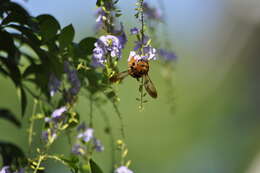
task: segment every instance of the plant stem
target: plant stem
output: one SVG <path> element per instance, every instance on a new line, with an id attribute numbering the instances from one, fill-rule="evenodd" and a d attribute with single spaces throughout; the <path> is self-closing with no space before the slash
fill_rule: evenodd
<path id="1" fill-rule="evenodd" d="M 144 42 L 144 13 L 143 4 L 144 0 L 140 0 L 141 15 L 141 38 L 143 44 Z"/>
<path id="2" fill-rule="evenodd" d="M 30 120 L 29 124 L 30 123 L 28 131 L 28 139 L 29 151 L 30 153 L 31 149 L 32 140 L 34 132 L 33 133 L 34 125 L 35 117 L 34 117 L 35 115 L 38 102 L 38 100 L 34 99 L 33 109 L 32 110 L 32 114 Z"/>
<path id="3" fill-rule="evenodd" d="M 91 93 L 89 98 L 90 106 L 90 114 L 89 112 L 90 116 L 90 123 L 89 124 L 92 129 L 93 127 L 93 98 Z"/>
<path id="4" fill-rule="evenodd" d="M 144 78 L 142 75 L 141 82 L 139 90 L 140 88 L 140 104 L 139 109 L 142 110 L 143 110 L 143 95 L 144 97 L 143 90 L 144 82 Z"/>
<path id="5" fill-rule="evenodd" d="M 39 158 L 36 168 L 35 168 L 33 173 L 37 173 L 37 171 L 40 167 L 41 162 L 42 162 L 45 157 L 44 155 L 40 155 Z"/>

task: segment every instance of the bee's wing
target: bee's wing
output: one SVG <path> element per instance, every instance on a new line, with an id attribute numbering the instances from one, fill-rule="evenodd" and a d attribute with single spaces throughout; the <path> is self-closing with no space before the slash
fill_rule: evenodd
<path id="1" fill-rule="evenodd" d="M 111 77 L 110 80 L 111 82 L 115 82 L 123 80 L 124 78 L 128 76 L 128 71 L 126 70 L 127 71 L 120 72 Z"/>
<path id="2" fill-rule="evenodd" d="M 153 98 L 157 98 L 157 92 L 155 87 L 148 75 L 147 73 L 145 76 L 144 74 L 144 86 L 149 95 Z"/>

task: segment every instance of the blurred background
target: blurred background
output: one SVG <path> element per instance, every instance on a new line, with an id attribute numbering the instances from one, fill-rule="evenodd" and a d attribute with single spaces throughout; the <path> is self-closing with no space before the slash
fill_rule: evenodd
<path id="1" fill-rule="evenodd" d="M 168 33 L 162 33 L 156 39 L 162 41 L 166 38 L 170 39 L 173 47 L 169 48 L 175 51 L 178 57 L 177 61 L 173 66 L 174 71 L 171 77 L 173 87 L 169 89 L 168 83 L 163 76 L 163 64 L 155 61 L 151 63 L 150 77 L 156 86 L 159 96 L 157 100 L 150 99 L 141 113 L 138 109 L 138 103 L 135 99 L 138 95 L 138 83 L 130 77 L 117 87 L 121 100 L 119 104 L 119 108 L 122 114 L 126 133 L 126 140 L 129 150 L 129 159 L 133 161 L 130 167 L 136 173 L 256 173 L 260 173 L 260 94 L 260 72 L 260 1 L 254 0 L 185 0 L 147 0 L 151 5 L 159 8 L 161 3 L 165 4 L 162 12 L 166 17 L 166 24 L 161 27 L 167 27 Z M 53 0 L 38 1 L 34 0 L 23 1 L 15 0 L 26 8 L 33 15 L 48 13 L 54 16 L 64 26 L 72 23 L 76 30 L 76 42 L 84 37 L 94 35 L 95 13 L 95 0 L 79 0 L 75 1 Z M 102 105 L 103 113 L 94 108 L 94 126 L 98 135 L 105 144 L 105 152 L 96 154 L 95 159 L 106 173 L 111 166 L 111 155 L 109 137 L 103 133 L 104 121 L 102 117 L 105 112 L 112 124 L 115 139 L 120 137 L 119 121 L 111 104 Z M 27 120 L 32 111 L 28 108 L 22 129 L 17 129 L 7 122 L 0 120 L 0 138 L 7 141 L 11 141 L 17 144 L 27 151 Z M 20 108 L 15 89 L 11 81 L 0 76 L 0 107 L 10 108 L 20 118 Z M 135 1 L 131 0 L 120 0 L 119 5 L 123 12 L 123 16 L 119 19 L 126 25 L 128 35 L 130 28 L 137 25 L 134 15 Z M 82 119 L 88 122 L 89 103 L 85 96 L 81 95 L 78 107 Z M 53 152 L 62 153 L 70 152 L 66 137 L 58 139 L 52 148 Z M 57 163 L 47 163 L 47 173 L 60 172 L 69 172 L 69 170 Z M 133 47 L 133 43 L 129 42 L 120 65 L 120 70 L 126 69 L 126 62 L 129 50 Z"/>

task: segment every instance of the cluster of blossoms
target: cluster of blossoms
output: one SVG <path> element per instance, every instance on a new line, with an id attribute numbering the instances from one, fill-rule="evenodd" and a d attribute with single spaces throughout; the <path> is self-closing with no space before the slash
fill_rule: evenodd
<path id="1" fill-rule="evenodd" d="M 95 47 L 93 51 L 92 65 L 95 67 L 102 66 L 106 65 L 105 64 L 108 60 L 108 56 L 110 56 L 112 58 L 120 59 L 122 55 L 122 45 L 119 40 L 118 37 L 111 35 L 106 35 L 100 37 L 95 44 Z"/>
<path id="2" fill-rule="evenodd" d="M 157 59 L 156 54 L 156 49 L 154 48 L 150 45 L 151 41 L 151 40 L 148 36 L 144 35 L 142 40 L 140 34 L 141 34 L 139 29 L 137 28 L 132 28 L 130 31 L 132 35 L 137 35 L 137 39 L 138 39 L 135 43 L 134 51 L 131 51 L 129 57 L 128 61 L 130 61 L 130 58 L 133 57 L 134 57 L 135 60 L 144 59 L 151 60 L 155 60 Z"/>
<path id="3" fill-rule="evenodd" d="M 77 130 L 78 132 L 76 145 L 75 143 L 72 148 L 72 153 L 78 155 L 83 155 L 87 152 L 89 151 L 90 153 L 93 149 L 96 150 L 97 152 L 101 152 L 104 150 L 104 146 L 100 143 L 102 142 L 94 136 L 94 130 L 93 128 L 89 128 L 83 123 L 78 126 Z M 86 144 L 88 144 L 88 147 L 90 148 L 87 148 Z"/>
<path id="4" fill-rule="evenodd" d="M 61 107 L 57 109 L 52 112 L 51 117 L 47 117 L 45 118 L 45 122 L 48 123 L 49 127 L 48 129 L 42 132 L 42 139 L 46 142 L 52 143 L 56 138 L 57 137 L 57 133 L 59 128 L 59 123 L 63 121 L 64 121 L 65 117 L 64 114 L 67 110 L 68 109 L 64 106 Z"/>
<path id="5" fill-rule="evenodd" d="M 100 7 L 100 8 L 97 9 L 96 14 L 96 21 L 95 30 L 97 31 L 101 29 L 104 25 L 104 24 L 107 19 L 107 14 L 104 9 Z"/>
<path id="6" fill-rule="evenodd" d="M 64 64 L 64 71 L 67 75 L 68 79 L 68 83 L 69 82 L 71 86 L 68 91 L 69 94 L 73 96 L 76 96 L 78 93 L 80 89 L 81 85 L 81 83 L 79 79 L 77 74 L 77 70 L 71 66 L 69 62 L 67 61 L 65 61 Z M 50 96 L 54 96 L 57 91 L 59 91 L 61 85 L 61 81 L 52 73 L 50 76 L 48 84 L 48 88 L 50 93 Z"/>
<path id="7" fill-rule="evenodd" d="M 25 169 L 24 168 L 20 168 L 20 169 L 14 172 L 11 171 L 10 166 L 6 166 L 2 167 L 2 169 L 0 171 L 0 173 L 25 173 Z"/>

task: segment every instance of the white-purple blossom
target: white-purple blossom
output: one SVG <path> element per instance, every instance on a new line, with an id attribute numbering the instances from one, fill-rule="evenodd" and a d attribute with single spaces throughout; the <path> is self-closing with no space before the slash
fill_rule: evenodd
<path id="1" fill-rule="evenodd" d="M 85 142 L 89 142 L 94 136 L 94 129 L 90 128 L 87 128 L 84 132 L 80 133 L 79 133 L 77 137 L 80 139 L 81 139 Z"/>
<path id="2" fill-rule="evenodd" d="M 66 106 L 63 106 L 57 109 L 52 112 L 51 117 L 54 119 L 59 119 L 62 115 L 63 113 L 67 111 L 67 110 Z"/>
<path id="3" fill-rule="evenodd" d="M 93 140 L 95 150 L 99 152 L 100 152 L 104 151 L 104 147 L 101 142 L 101 141 L 95 138 Z"/>
<path id="4" fill-rule="evenodd" d="M 85 147 L 84 147 L 79 144 L 74 144 L 71 151 L 73 154 L 80 155 L 84 155 L 86 151 L 84 150 L 86 150 Z"/>
<path id="5" fill-rule="evenodd" d="M 130 51 L 129 57 L 128 58 L 128 62 L 131 61 L 131 60 L 133 57 L 135 61 L 139 61 L 137 60 L 141 59 L 141 56 L 134 51 Z"/>
<path id="6" fill-rule="evenodd" d="M 135 27 L 130 29 L 130 33 L 133 35 L 135 35 L 139 33 L 139 29 Z"/>
<path id="7" fill-rule="evenodd" d="M 57 134 L 54 129 L 48 129 L 42 132 L 42 139 L 46 142 L 50 141 L 48 140 L 52 140 L 56 139 L 57 135 Z"/>
<path id="8" fill-rule="evenodd" d="M 96 20 L 95 31 L 97 31 L 101 29 L 107 19 L 106 15 L 107 15 L 103 8 L 98 8 L 96 12 Z"/>
<path id="9" fill-rule="evenodd" d="M 107 60 L 107 56 L 111 56 L 112 58 L 116 58 L 120 59 L 122 54 L 121 52 L 122 46 L 119 40 L 116 36 L 110 35 L 103 35 L 105 36 L 101 36 L 94 45 L 95 47 L 93 51 L 93 58 L 92 56 L 93 62 L 92 60 L 93 66 L 104 66 Z"/>
<path id="10" fill-rule="evenodd" d="M 148 60 L 156 60 L 157 59 L 156 56 L 156 49 L 150 46 L 147 46 L 143 48 L 144 57 L 142 57 Z"/>
<path id="11" fill-rule="evenodd" d="M 157 59 L 156 54 L 156 49 L 151 47 L 152 46 L 148 46 L 143 48 L 143 53 L 141 54 L 138 53 L 140 52 L 136 53 L 135 51 L 130 51 L 130 52 L 128 59 L 128 63 L 133 57 L 135 61 L 137 61 L 141 59 L 144 59 L 149 61 L 151 60 L 155 60 Z"/>
<path id="12" fill-rule="evenodd" d="M 102 9 L 104 8 L 98 8 L 96 12 L 97 19 L 96 20 L 97 24 L 99 22 L 102 22 L 106 20 L 106 12 Z"/>
<path id="13" fill-rule="evenodd" d="M 85 123 L 84 122 L 82 123 L 81 124 L 77 126 L 77 131 L 82 131 L 86 129 L 87 127 Z"/>
<path id="14" fill-rule="evenodd" d="M 121 166 L 115 170 L 114 173 L 133 173 L 133 171 L 129 169 L 127 169 L 129 168 L 125 166 Z"/>
<path id="15" fill-rule="evenodd" d="M 55 94 L 59 89 L 61 82 L 56 76 L 52 73 L 49 78 L 48 86 L 50 94 L 50 96 L 54 96 Z"/>
<path id="16" fill-rule="evenodd" d="M 0 173 L 11 173 L 10 168 L 9 166 L 5 166 L 1 168 L 3 169 L 0 170 Z"/>

